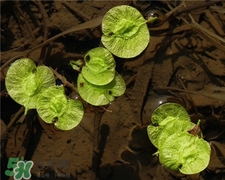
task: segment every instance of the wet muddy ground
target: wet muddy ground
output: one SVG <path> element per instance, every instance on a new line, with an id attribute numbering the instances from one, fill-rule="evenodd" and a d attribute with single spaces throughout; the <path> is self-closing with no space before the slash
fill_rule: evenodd
<path id="1" fill-rule="evenodd" d="M 31 170 L 32 179 L 65 179 L 90 180 L 94 179 L 107 180 L 171 180 L 175 179 L 190 180 L 224 180 L 225 166 L 225 71 L 225 2 L 219 2 L 209 3 L 204 1 L 190 1 L 183 3 L 179 1 L 95 1 L 1 1 L 1 137 L 1 153 L 2 179 L 13 179 L 4 175 L 9 158 L 22 157 L 26 160 L 32 160 L 34 164 Z M 94 109 L 90 106 L 85 106 L 85 114 L 80 124 L 72 130 L 64 132 L 56 130 L 39 120 L 35 111 L 31 110 L 25 118 L 23 115 L 24 109 L 10 98 L 5 90 L 5 76 L 10 63 L 21 57 L 29 57 L 37 63 L 41 63 L 63 72 L 66 76 L 67 80 L 74 83 L 77 75 L 68 64 L 70 60 L 75 60 L 83 57 L 86 52 L 92 48 L 101 46 L 101 29 L 97 22 L 92 20 L 104 15 L 110 8 L 123 4 L 134 6 L 142 13 L 144 17 L 148 17 L 152 12 L 159 15 L 159 22 L 148 27 L 151 35 L 149 44 L 144 52 L 134 59 L 123 59 L 116 57 L 117 70 L 125 80 L 127 87 L 125 94 L 115 99 L 107 108 L 113 112 L 105 111 L 101 119 L 99 148 L 100 152 L 96 163 L 93 157 Z M 212 152 L 209 166 L 203 172 L 193 175 L 183 175 L 164 168 L 158 161 L 158 156 L 151 156 L 156 150 L 147 137 L 146 127 L 150 122 L 151 113 L 162 102 L 179 102 L 185 107 L 191 116 L 192 121 L 196 123 L 198 119 L 202 120 L 201 127 L 204 137 L 211 144 Z M 93 22 L 93 28 L 88 28 L 84 26 L 82 30 L 65 34 L 51 41 L 47 40 L 72 27 L 89 21 Z M 71 92 L 70 97 L 75 98 Z"/>

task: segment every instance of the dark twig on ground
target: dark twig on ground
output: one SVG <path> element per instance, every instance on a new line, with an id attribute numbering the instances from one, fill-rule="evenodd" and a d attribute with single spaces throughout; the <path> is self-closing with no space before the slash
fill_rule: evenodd
<path id="1" fill-rule="evenodd" d="M 83 22 L 90 21 L 91 19 L 91 18 L 85 14 L 85 13 L 74 6 L 73 6 L 69 3 L 66 1 L 62 1 L 63 6 L 64 5 L 75 13 L 85 21 Z M 89 34 L 94 38 L 95 36 L 93 32 L 89 29 L 87 29 L 88 34 Z M 97 36 L 100 36 L 101 34 L 101 33 L 99 30 L 97 33 Z"/>
<path id="2" fill-rule="evenodd" d="M 15 122 L 24 111 L 26 109 L 23 107 L 21 107 L 18 111 L 13 117 L 7 126 L 7 130 L 9 130 Z"/>
<path id="3" fill-rule="evenodd" d="M 24 15 L 24 11 L 21 10 L 21 6 L 20 1 L 15 1 L 15 4 L 14 13 L 18 22 L 18 24 L 20 28 L 24 38 L 25 38 L 30 41 L 28 42 L 31 44 L 35 44 L 35 38 L 33 34 L 33 32 L 32 28 L 28 22 L 28 21 L 25 14 Z"/>
<path id="4" fill-rule="evenodd" d="M 204 8 L 210 6 L 214 4 L 218 4 L 217 3 L 222 1 L 211 1 L 207 2 L 203 2 L 196 5 L 186 7 L 182 8 L 178 9 L 180 10 L 175 11 L 173 15 L 172 16 L 174 17 L 179 15 L 183 13 L 187 13 L 197 9 Z"/>
<path id="5" fill-rule="evenodd" d="M 68 8 L 74 12 L 79 16 L 84 19 L 86 20 L 84 21 L 88 21 L 91 20 L 90 17 L 89 17 L 84 13 L 80 10 L 74 6 L 73 6 L 68 2 L 66 1 L 62 1 L 62 4 L 66 6 Z"/>
<path id="6" fill-rule="evenodd" d="M 55 36 L 52 37 L 40 44 L 28 51 L 23 55 L 23 54 L 17 56 L 12 58 L 3 64 L 0 68 L 0 73 L 5 68 L 11 63 L 17 59 L 26 56 L 24 57 L 29 57 L 30 54 L 34 51 L 45 46 L 46 45 L 60 37 L 67 34 L 81 30 L 95 28 L 101 25 L 101 24 L 103 17 L 104 16 L 99 16 L 101 17 L 98 17 L 85 23 L 74 26 L 67 30 L 60 33 Z"/>
<path id="7" fill-rule="evenodd" d="M 99 146 L 100 134 L 100 127 L 102 116 L 103 115 L 105 111 L 104 108 L 100 107 L 93 107 L 94 109 L 95 114 L 94 117 L 94 126 L 93 143 L 93 148 L 92 165 L 92 170 L 96 177 L 94 178 L 97 179 L 98 175 L 98 170 L 100 162 L 100 150 Z"/>
<path id="8" fill-rule="evenodd" d="M 71 27 L 71 28 L 60 33 L 55 36 L 52 37 L 35 47 L 28 52 L 27 51 L 26 56 L 29 56 L 29 54 L 38 49 L 44 46 L 60 37 L 70 33 L 86 29 L 96 28 L 96 27 L 100 26 L 102 22 L 103 16 L 99 16 L 101 17 L 98 17 L 94 19 L 84 23 Z"/>
<path id="9" fill-rule="evenodd" d="M 69 88 L 77 93 L 78 93 L 78 90 L 77 89 L 72 83 L 68 82 L 66 78 L 60 74 L 55 70 L 50 67 L 50 68 L 57 78 L 61 80 L 64 86 L 70 87 Z"/>
<path id="10" fill-rule="evenodd" d="M 50 26 L 50 20 L 46 11 L 44 8 L 44 7 L 41 1 L 35 1 L 39 9 L 41 14 L 42 14 L 43 19 L 44 31 L 43 41 L 46 41 L 48 39 Z M 46 50 L 46 46 L 43 46 L 42 49 L 40 56 L 40 58 L 39 62 L 44 62 L 45 54 Z"/>

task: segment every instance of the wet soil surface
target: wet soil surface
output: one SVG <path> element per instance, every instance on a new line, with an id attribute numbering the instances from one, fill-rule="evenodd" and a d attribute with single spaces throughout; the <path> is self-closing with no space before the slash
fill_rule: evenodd
<path id="1" fill-rule="evenodd" d="M 175 179 L 190 180 L 224 180 L 225 166 L 225 47 L 225 2 L 219 2 L 206 6 L 206 1 L 189 1 L 183 4 L 179 1 L 97 1 L 1 1 L 1 142 L 1 161 L 2 170 L 1 175 L 3 180 L 12 179 L 4 175 L 9 158 L 22 157 L 26 160 L 32 160 L 34 164 L 31 170 L 32 175 L 31 179 L 65 179 L 90 180 L 94 179 L 107 180 L 171 180 Z M 76 128 L 65 132 L 56 130 L 51 126 L 38 119 L 37 114 L 34 110 L 29 111 L 26 117 L 23 116 L 23 108 L 12 100 L 5 90 L 5 76 L 10 63 L 21 57 L 29 57 L 37 63 L 41 63 L 56 69 L 71 82 L 75 83 L 77 75 L 68 64 L 70 60 L 75 60 L 83 57 L 88 50 L 101 45 L 101 28 L 93 23 L 94 28 L 68 33 L 38 48 L 31 50 L 48 39 L 72 27 L 92 20 L 103 15 L 111 8 L 122 4 L 126 4 L 137 8 L 146 18 L 153 12 L 159 15 L 159 22 L 149 26 L 151 37 L 149 45 L 143 53 L 134 59 L 122 59 L 115 57 L 117 64 L 117 70 L 124 79 L 127 85 L 127 89 L 124 95 L 117 98 L 108 106 L 109 111 L 105 111 L 101 119 L 99 147 L 100 151 L 96 168 L 93 172 L 94 161 L 93 154 L 93 122 L 95 113 L 91 106 L 85 106 L 85 114 L 80 124 Z M 151 121 L 151 113 L 161 102 L 179 102 L 185 107 L 191 116 L 192 121 L 196 123 L 200 119 L 204 139 L 210 142 L 212 150 L 209 166 L 201 173 L 193 175 L 183 175 L 165 168 L 158 162 L 158 157 L 152 155 L 156 150 L 147 137 L 146 127 Z M 70 97 L 77 98 L 71 92 Z"/>

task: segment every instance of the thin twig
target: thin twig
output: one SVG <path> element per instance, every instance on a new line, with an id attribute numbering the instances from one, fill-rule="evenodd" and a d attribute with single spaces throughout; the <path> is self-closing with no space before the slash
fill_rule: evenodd
<path id="1" fill-rule="evenodd" d="M 23 113 L 25 109 L 26 108 L 22 107 L 18 110 L 20 111 L 17 111 L 17 112 L 10 121 L 8 125 L 7 124 L 7 129 L 8 131 L 11 127 L 22 113 Z"/>
<path id="2" fill-rule="evenodd" d="M 68 87 L 77 93 L 78 93 L 78 90 L 77 89 L 72 83 L 68 82 L 66 78 L 60 74 L 55 70 L 50 67 L 49 67 L 58 79 L 60 79 L 64 85 L 64 86 Z"/>
<path id="3" fill-rule="evenodd" d="M 101 16 L 99 17 L 89 21 L 75 26 L 70 28 L 70 29 L 67 30 L 60 33 L 55 36 L 54 36 L 42 43 L 32 49 L 26 53 L 25 57 L 29 56 L 29 54 L 37 49 L 38 49 L 53 41 L 62 36 L 70 33 L 86 29 L 96 28 L 96 27 L 101 25 L 103 17 L 104 16 Z"/>
<path id="4" fill-rule="evenodd" d="M 186 95 L 190 100 L 194 108 L 196 114 L 198 114 L 198 112 L 197 107 L 196 107 L 192 98 L 188 92 L 187 93 L 187 88 L 185 86 L 183 82 L 179 77 L 178 80 L 182 86 L 183 88 L 186 92 L 185 93 Z"/>
<path id="5" fill-rule="evenodd" d="M 35 118 L 30 115 L 28 115 L 26 123 L 26 128 L 23 133 L 24 135 L 24 137 L 23 142 L 19 151 L 16 156 L 17 157 L 22 158 L 20 157 L 25 157 L 26 153 L 28 149 L 27 150 L 30 141 L 33 129 L 32 117 L 33 118 Z"/>
<path id="6" fill-rule="evenodd" d="M 102 115 L 104 114 L 105 110 L 103 108 L 99 107 L 93 107 L 95 111 L 94 120 L 94 125 L 93 142 L 93 149 L 92 166 L 92 170 L 96 177 L 94 178 L 97 179 L 98 175 L 98 171 L 100 160 L 100 151 L 99 146 L 100 128 Z"/>
<path id="7" fill-rule="evenodd" d="M 31 53 L 36 50 L 43 47 L 44 46 L 60 37 L 67 34 L 81 30 L 94 28 L 100 25 L 102 25 L 101 24 L 103 17 L 104 16 L 101 16 L 97 18 L 90 21 L 86 22 L 82 24 L 77 25 L 67 30 L 60 33 L 55 36 L 54 36 L 40 44 L 35 47 L 27 52 L 23 55 L 22 54 L 12 58 L 6 62 L 0 67 L 0 71 L 2 71 L 6 66 L 14 61 L 19 58 L 24 57 L 28 57 L 30 54 Z"/>
<path id="8" fill-rule="evenodd" d="M 219 3 L 217 2 L 222 2 L 220 1 L 208 1 L 210 2 L 205 2 L 195 5 L 194 5 L 180 9 L 176 11 L 172 14 L 173 17 L 177 16 L 183 13 L 190 12 L 197 9 L 204 8 L 208 6 L 212 6 L 211 5 Z"/>
<path id="9" fill-rule="evenodd" d="M 63 6 L 64 5 L 75 13 L 80 17 L 83 19 L 85 20 L 83 21 L 89 21 L 92 19 L 83 12 L 74 6 L 73 6 L 69 3 L 66 1 L 62 1 Z M 90 29 L 86 29 L 89 34 L 93 37 L 96 37 Z M 99 29 L 97 36 L 100 36 L 100 32 L 101 33 Z"/>
<path id="10" fill-rule="evenodd" d="M 200 30 L 205 34 L 207 34 L 213 38 L 214 38 L 224 43 L 225 45 L 225 39 L 212 32 L 207 29 L 203 27 L 195 21 L 193 17 L 192 17 L 190 13 L 189 16 L 191 18 L 192 24 L 195 28 Z"/>
<path id="11" fill-rule="evenodd" d="M 207 93 L 203 91 L 194 91 L 186 90 L 174 87 L 163 87 L 159 86 L 153 89 L 156 90 L 169 90 L 174 91 L 187 93 L 194 94 L 199 94 L 199 95 L 207 97 L 216 100 L 214 99 L 225 101 L 225 98 L 224 93 L 222 90 L 221 93 L 218 93 L 214 92 L 214 91 L 212 88 L 213 92 Z"/>
<path id="12" fill-rule="evenodd" d="M 47 13 L 46 12 L 43 5 L 41 1 L 37 1 L 35 0 L 36 4 L 37 4 L 41 14 L 42 14 L 44 26 L 44 41 L 47 40 L 50 26 L 51 22 L 50 24 L 50 20 Z"/>
<path id="13" fill-rule="evenodd" d="M 208 21 L 214 29 L 220 36 L 224 37 L 225 35 L 224 29 L 222 29 L 222 28 L 218 22 L 215 16 L 213 16 L 209 10 L 206 10 L 205 13 L 206 21 Z"/>
<path id="14" fill-rule="evenodd" d="M 39 9 L 41 14 L 42 14 L 44 26 L 44 34 L 43 41 L 46 41 L 48 39 L 49 33 L 50 24 L 50 20 L 47 14 L 41 1 L 37 0 L 39 1 L 35 1 L 38 6 Z M 46 51 L 46 46 L 43 46 L 40 56 L 39 62 L 42 63 L 43 63 L 44 59 L 44 55 Z"/>
<path id="15" fill-rule="evenodd" d="M 187 22 L 187 20 L 183 18 L 181 18 L 184 22 L 191 26 L 194 30 L 198 32 L 200 36 L 202 36 L 204 38 L 217 48 L 220 49 L 220 50 L 225 52 L 225 46 L 223 45 L 218 41 L 220 41 L 224 43 L 225 43 L 225 39 L 224 39 L 221 37 L 217 35 L 203 27 L 195 21 L 191 15 L 190 16 L 190 17 L 192 21 L 192 23 Z"/>
<path id="16" fill-rule="evenodd" d="M 33 34 L 32 29 L 29 23 L 28 22 L 28 21 L 25 14 L 24 15 L 24 11 L 21 10 L 21 6 L 20 1 L 15 1 L 15 4 L 14 13 L 17 19 L 18 23 L 19 26 L 21 30 L 24 37 L 25 38 L 29 40 L 29 43 L 35 43 L 35 38 Z"/>
<path id="17" fill-rule="evenodd" d="M 85 19 L 86 21 L 90 21 L 91 19 L 84 13 L 80 10 L 74 6 L 73 6 L 69 3 L 66 1 L 62 1 L 63 6 L 64 5 L 71 10 L 81 17 Z"/>

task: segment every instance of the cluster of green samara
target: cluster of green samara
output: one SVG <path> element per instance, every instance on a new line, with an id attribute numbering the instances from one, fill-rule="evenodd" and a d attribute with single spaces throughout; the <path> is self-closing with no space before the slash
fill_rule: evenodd
<path id="1" fill-rule="evenodd" d="M 184 174 L 195 174 L 200 172 L 204 170 L 208 166 L 210 158 L 210 154 L 211 150 L 209 143 L 203 139 L 199 126 L 200 120 L 197 125 L 191 122 L 189 114 L 186 111 L 180 104 L 174 103 L 166 103 L 161 105 L 153 112 L 152 117 L 152 123 L 148 126 L 147 130 L 149 138 L 154 146 L 158 148 L 158 152 L 154 153 L 159 155 L 159 160 L 164 166 L 173 170 L 178 170 Z"/>
<path id="2" fill-rule="evenodd" d="M 122 95 L 125 91 L 126 87 L 125 83 L 121 76 L 115 70 L 116 64 L 113 55 L 124 58 L 131 58 L 140 54 L 148 46 L 150 35 L 146 23 L 146 21 L 138 10 L 130 6 L 122 5 L 110 9 L 105 15 L 102 22 L 102 43 L 107 48 L 97 47 L 87 52 L 83 60 L 71 61 L 70 63 L 75 70 L 81 70 L 77 80 L 77 88 L 80 95 L 86 102 L 96 106 L 106 105 L 113 101 L 115 97 Z M 64 92 L 64 87 L 56 86 L 55 77 L 49 67 L 43 65 L 37 66 L 31 59 L 25 58 L 21 58 L 14 62 L 10 67 L 7 73 L 6 82 L 6 87 L 9 94 L 15 101 L 25 107 L 25 115 L 29 109 L 36 109 L 40 117 L 47 123 L 53 123 L 58 129 L 65 130 L 70 130 L 79 124 L 83 116 L 83 106 L 80 101 L 68 98 Z"/>

